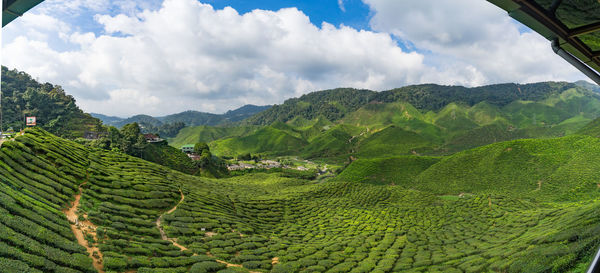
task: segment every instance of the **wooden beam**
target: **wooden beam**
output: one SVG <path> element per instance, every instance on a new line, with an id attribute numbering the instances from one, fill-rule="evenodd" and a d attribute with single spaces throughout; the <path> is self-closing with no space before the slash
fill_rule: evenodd
<path id="1" fill-rule="evenodd" d="M 593 56 L 593 51 L 588 46 L 575 36 L 571 37 L 571 30 L 559 20 L 554 17 L 554 15 L 532 0 L 512 0 L 521 6 L 521 10 L 542 24 L 555 34 L 559 38 L 565 41 L 596 64 L 600 66 L 600 60 L 599 60 Z"/>
<path id="2" fill-rule="evenodd" d="M 596 22 L 588 25 L 586 25 L 572 29 L 569 32 L 569 37 L 574 37 L 583 35 L 591 33 L 600 31 L 600 22 Z"/>

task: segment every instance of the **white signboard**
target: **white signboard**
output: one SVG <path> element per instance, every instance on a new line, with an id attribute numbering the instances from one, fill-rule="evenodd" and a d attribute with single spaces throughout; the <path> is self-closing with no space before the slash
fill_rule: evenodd
<path id="1" fill-rule="evenodd" d="M 26 125 L 29 126 L 36 126 L 36 117 L 26 117 Z"/>

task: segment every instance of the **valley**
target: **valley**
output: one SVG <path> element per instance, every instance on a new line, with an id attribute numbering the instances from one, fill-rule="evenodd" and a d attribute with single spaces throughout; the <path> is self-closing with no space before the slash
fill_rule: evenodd
<path id="1" fill-rule="evenodd" d="M 540 83 L 528 85 L 501 85 L 471 90 L 462 88 L 428 85 L 381 92 L 342 89 L 317 92 L 274 106 L 238 123 L 221 126 L 195 126 L 183 128 L 175 137 L 148 143 L 138 124 L 128 124 L 119 129 L 110 127 L 96 139 L 62 138 L 40 127 L 27 128 L 24 134 L 11 136 L 0 149 L 0 266 L 8 272 L 412 272 L 583 272 L 600 242 L 600 144 L 598 124 L 600 97 L 592 91 L 570 83 Z M 195 143 L 189 156 L 178 148 Z"/>
<path id="2" fill-rule="evenodd" d="M 127 155 L 88 148 L 54 136 L 39 129 L 29 129 L 26 134 L 4 144 L 1 150 L 2 208 L 7 212 L 0 221 L 3 237 L 2 258 L 11 266 L 26 271 L 94 272 L 94 266 L 85 249 L 77 244 L 66 216 L 61 211 L 81 192 L 76 215 L 85 215 L 95 225 L 96 236 L 83 229 L 88 244 L 96 244 L 102 258 L 104 271 L 171 272 L 225 272 L 226 265 L 218 261 L 244 266 L 227 268 L 232 272 L 256 271 L 261 272 L 379 272 L 400 271 L 479 272 L 485 270 L 512 272 L 569 271 L 586 265 L 599 236 L 597 214 L 599 210 L 596 166 L 600 160 L 588 160 L 600 147 L 600 140 L 586 135 L 544 140 L 515 140 L 463 152 L 447 158 L 407 156 L 377 160 L 356 160 L 334 179 L 320 183 L 276 174 L 260 173 L 221 179 L 200 178 L 183 174 Z M 530 163 L 535 175 L 524 169 L 519 175 L 513 168 L 522 161 Z M 467 165 L 473 178 L 466 177 L 454 164 Z M 564 157 L 549 161 L 557 152 Z M 486 157 L 496 163 L 488 165 Z M 540 189 L 538 180 L 544 181 Z"/>
<path id="3" fill-rule="evenodd" d="M 0 104 L 0 273 L 480 273 L 600 273 L 600 0 L 394 1 L 390 0 L 286 1 L 119 0 L 85 1 L 4 0 L 2 4 L 2 54 Z"/>

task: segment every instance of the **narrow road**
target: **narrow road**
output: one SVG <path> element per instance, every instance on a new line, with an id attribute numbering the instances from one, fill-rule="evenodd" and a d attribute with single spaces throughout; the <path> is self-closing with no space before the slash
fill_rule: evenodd
<path id="1" fill-rule="evenodd" d="M 86 248 L 87 252 L 89 253 L 89 257 L 93 260 L 93 267 L 100 273 L 104 273 L 103 266 L 103 257 L 101 252 L 98 247 L 94 245 L 90 246 L 90 245 L 85 238 L 84 232 L 91 234 L 94 238 L 97 243 L 98 240 L 96 234 L 96 226 L 88 220 L 82 221 L 78 221 L 79 217 L 77 214 L 77 209 L 78 209 L 82 192 L 82 186 L 88 182 L 86 181 L 79 186 L 79 193 L 75 195 L 75 199 L 72 203 L 70 208 L 63 210 L 68 219 L 71 224 L 70 226 L 72 231 L 77 239 L 78 244 Z M 84 215 L 85 219 L 87 217 Z"/>
<path id="2" fill-rule="evenodd" d="M 187 250 L 187 248 L 177 243 L 175 238 L 168 238 L 168 237 L 165 232 L 161 225 L 163 215 L 170 214 L 175 211 L 180 204 L 184 201 L 185 197 L 183 193 L 180 188 L 180 190 L 181 198 L 177 205 L 176 204 L 173 208 L 166 212 L 160 215 L 156 222 L 157 228 L 158 228 L 161 235 L 162 240 L 167 240 L 171 242 L 182 251 Z"/>

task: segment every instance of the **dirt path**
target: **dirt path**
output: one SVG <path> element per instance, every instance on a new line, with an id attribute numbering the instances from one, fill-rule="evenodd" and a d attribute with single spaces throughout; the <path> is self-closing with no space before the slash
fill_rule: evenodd
<path id="1" fill-rule="evenodd" d="M 181 245 L 176 242 L 177 238 L 168 238 L 168 237 L 165 232 L 161 225 L 163 215 L 169 214 L 175 211 L 180 204 L 184 201 L 185 197 L 182 191 L 180 189 L 181 197 L 181 198 L 177 205 L 168 211 L 160 215 L 156 222 L 157 228 L 158 228 L 160 233 L 163 240 L 167 240 L 173 243 L 176 247 L 180 248 L 181 251 L 187 250 L 189 249 Z M 228 267 L 244 267 L 240 264 L 232 264 L 222 260 L 215 259 L 215 261 L 219 263 L 224 264 Z M 207 251 L 206 255 L 214 258 L 214 255 Z M 248 272 L 253 273 L 260 273 L 262 272 L 250 271 Z M 193 255 L 197 255 L 195 252 Z M 276 263 L 277 261 L 278 263 L 278 257 L 277 259 Z M 206 232 L 209 233 L 211 232 Z"/>
<path id="2" fill-rule="evenodd" d="M 90 245 L 85 238 L 85 233 L 91 234 L 96 242 L 98 241 L 96 233 L 96 226 L 87 219 L 87 215 L 83 215 L 86 220 L 80 222 L 77 213 L 79 205 L 82 192 L 82 187 L 87 181 L 80 185 L 78 189 L 79 193 L 75 196 L 75 200 L 71 203 L 71 207 L 67 209 L 63 210 L 68 219 L 71 224 L 70 227 L 76 238 L 78 243 L 82 246 L 86 248 L 87 252 L 89 253 L 89 257 L 93 260 L 93 265 L 96 270 L 100 273 L 104 273 L 103 266 L 103 257 L 101 252 L 96 245 Z"/>
<path id="3" fill-rule="evenodd" d="M 243 265 L 239 264 L 234 264 L 226 262 L 226 261 L 215 259 L 215 261 L 219 263 L 224 264 L 228 267 L 236 267 L 243 268 Z M 210 257 L 214 258 L 216 257 L 209 252 L 207 252 L 206 255 Z M 254 271 L 248 271 L 251 273 L 260 273 L 262 272 Z M 278 262 L 278 257 L 277 260 Z M 194 255 L 196 255 L 195 253 Z"/>
<path id="4" fill-rule="evenodd" d="M 182 251 L 187 250 L 187 248 L 177 243 L 176 239 L 174 238 L 168 238 L 168 237 L 165 232 L 161 225 L 163 215 L 170 214 L 176 210 L 179 205 L 183 202 L 185 197 L 182 191 L 180 189 L 181 198 L 177 205 L 176 204 L 173 208 L 166 212 L 160 215 L 156 222 L 157 228 L 158 228 L 160 233 L 163 240 L 167 240 L 171 242 Z"/>

